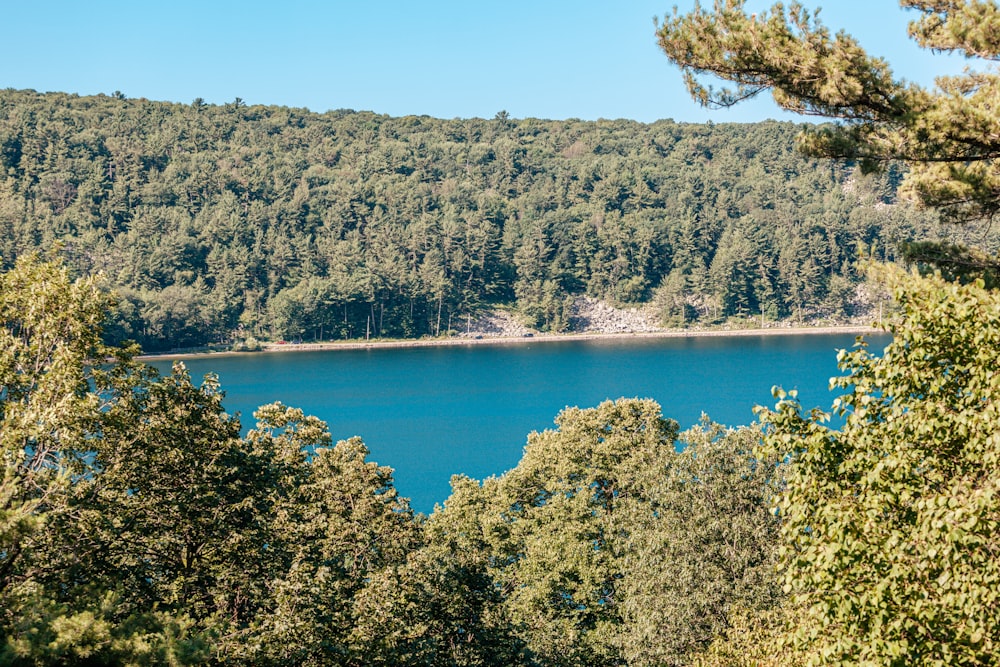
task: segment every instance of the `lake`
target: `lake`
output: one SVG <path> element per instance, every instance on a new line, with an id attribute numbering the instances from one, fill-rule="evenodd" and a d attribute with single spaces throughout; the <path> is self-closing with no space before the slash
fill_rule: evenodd
<path id="1" fill-rule="evenodd" d="M 428 512 L 448 497 L 450 476 L 459 472 L 478 479 L 503 473 L 517 464 L 530 431 L 552 427 L 555 416 L 566 406 L 591 407 L 610 397 L 651 397 L 661 404 L 664 416 L 677 420 L 683 429 L 696 423 L 704 411 L 715 421 L 732 426 L 752 423 L 754 404 L 773 405 L 771 386 L 797 389 L 803 406 L 829 409 L 833 396 L 828 388 L 830 376 L 837 375 L 836 350 L 854 345 L 854 334 L 619 339 L 563 342 L 532 341 L 514 345 L 486 345 L 274 353 L 190 358 L 184 361 L 195 379 L 211 371 L 220 377 L 227 411 L 241 414 L 244 431 L 252 425 L 252 413 L 259 405 L 279 401 L 326 420 L 335 440 L 360 435 L 371 450 L 371 460 L 394 468 L 397 487 L 418 511 Z M 867 335 L 872 349 L 880 351 L 889 341 L 888 335 Z M 166 373 L 172 362 L 158 359 L 152 364 Z"/>

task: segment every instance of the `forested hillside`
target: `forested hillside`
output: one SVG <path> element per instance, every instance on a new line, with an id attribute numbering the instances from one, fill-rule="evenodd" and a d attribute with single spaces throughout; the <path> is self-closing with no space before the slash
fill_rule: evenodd
<path id="1" fill-rule="evenodd" d="M 503 303 L 540 330 L 564 330 L 573 296 L 585 294 L 620 304 L 654 302 L 666 324 L 709 323 L 749 315 L 771 318 L 849 315 L 856 306 L 856 259 L 861 253 L 892 260 L 898 241 L 931 234 L 928 219 L 893 202 L 897 174 L 866 178 L 848 167 L 806 160 L 793 147 L 799 125 L 771 122 L 748 125 L 514 120 L 501 111 L 493 120 L 381 116 L 365 112 L 337 111 L 321 114 L 281 107 L 163 103 L 112 96 L 83 97 L 9 90 L 0 92 L 0 260 L 7 269 L 21 253 L 55 246 L 76 275 L 103 271 L 121 298 L 108 330 L 117 339 L 134 338 L 150 351 L 253 337 L 302 339 L 439 335 L 477 309 Z"/>

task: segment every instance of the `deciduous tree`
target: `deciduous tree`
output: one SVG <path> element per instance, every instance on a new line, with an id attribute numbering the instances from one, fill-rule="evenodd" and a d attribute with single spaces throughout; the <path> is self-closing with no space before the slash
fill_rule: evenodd
<path id="1" fill-rule="evenodd" d="M 786 490 L 779 504 L 784 545 L 781 559 L 786 588 L 801 611 L 795 642 L 822 663 L 899 665 L 974 665 L 990 663 L 1000 644 L 1000 558 L 996 537 L 1000 522 L 1000 441 L 998 437 L 1000 380 L 995 370 L 1000 362 L 1000 295 L 977 285 L 960 286 L 937 278 L 897 278 L 894 296 L 903 308 L 901 319 L 890 327 L 894 339 L 878 357 L 862 345 L 839 358 L 846 375 L 835 382 L 846 393 L 834 402 L 834 412 L 844 423 L 838 430 L 824 424 L 828 416 L 816 410 L 803 416 L 794 394 L 782 394 L 775 412 L 764 414 L 772 430 L 767 442 L 777 453 L 791 457 Z"/>

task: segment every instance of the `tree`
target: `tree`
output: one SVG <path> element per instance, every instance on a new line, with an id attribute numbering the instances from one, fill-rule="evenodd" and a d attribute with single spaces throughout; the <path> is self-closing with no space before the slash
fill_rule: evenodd
<path id="1" fill-rule="evenodd" d="M 437 510 L 422 524 L 423 544 L 409 553 L 406 562 L 380 570 L 357 598 L 357 634 L 366 639 L 365 663 L 369 665 L 391 665 L 507 667 L 528 664 L 523 641 L 517 636 L 503 603 L 504 591 L 497 585 L 490 571 L 491 554 L 490 521 L 485 520 L 489 508 L 479 483 L 466 477 L 457 476 L 452 479 L 452 493 L 444 507 Z"/>
<path id="2" fill-rule="evenodd" d="M 26 256 L 7 274 L 0 275 L 0 444 L 4 468 L 0 483 L 0 664 L 204 664 L 208 663 L 363 664 L 380 637 L 361 633 L 355 598 L 385 569 L 402 565 L 421 542 L 421 525 L 393 486 L 391 469 L 366 461 L 367 449 L 357 437 L 334 445 L 324 422 L 275 403 L 257 412 L 258 427 L 241 439 L 239 420 L 225 413 L 218 381 L 210 375 L 197 387 L 180 363 L 165 377 L 133 359 L 134 348 L 112 348 L 101 343 L 101 322 L 111 300 L 94 278 L 72 282 L 61 267 Z"/>
<path id="3" fill-rule="evenodd" d="M 19 564 L 29 549 L 32 533 L 41 527 L 43 517 L 60 509 L 68 474 L 81 470 L 84 440 L 94 433 L 94 413 L 101 404 L 100 397 L 91 388 L 93 366 L 111 351 L 102 345 L 96 326 L 109 302 L 94 279 L 71 282 L 66 271 L 30 255 L 19 259 L 13 271 L 0 275 L 0 446 L 4 467 L 0 512 L 0 597 L 18 581 Z"/>
<path id="4" fill-rule="evenodd" d="M 555 429 L 531 434 L 520 464 L 505 475 L 479 483 L 459 476 L 453 480 L 453 495 L 425 523 L 426 546 L 413 553 L 393 584 L 377 588 L 380 597 L 394 600 L 390 608 L 367 618 L 413 618 L 412 628 L 386 627 L 380 634 L 424 660 L 395 658 L 397 663 L 443 664 L 650 665 L 686 664 L 725 632 L 741 613 L 761 613 L 776 606 L 781 596 L 773 570 L 777 521 L 769 510 L 768 500 L 780 482 L 779 467 L 755 460 L 751 449 L 760 436 L 754 428 L 729 431 L 708 422 L 680 435 L 686 450 L 677 452 L 677 423 L 662 416 L 660 406 L 651 400 L 621 399 L 589 409 L 568 408 L 557 417 Z M 462 638 L 475 638 L 476 647 L 463 645 Z"/>
<path id="5" fill-rule="evenodd" d="M 763 413 L 771 431 L 767 442 L 774 452 L 791 458 L 786 489 L 777 507 L 782 519 L 782 566 L 785 585 L 800 612 L 794 645 L 811 652 L 815 663 L 905 665 L 921 664 L 960 665 L 987 664 L 1000 648 L 1000 559 L 996 537 L 1000 522 L 1000 439 L 996 438 L 1000 415 L 1000 381 L 995 371 L 1000 361 L 1000 295 L 977 285 L 956 285 L 937 277 L 915 278 L 896 273 L 894 295 L 904 312 L 890 328 L 894 338 L 879 358 L 862 343 L 852 352 L 841 352 L 840 363 L 846 374 L 835 382 L 846 393 L 834 402 L 834 413 L 844 421 L 839 431 L 823 424 L 829 417 L 817 410 L 803 416 L 793 393 L 780 393 L 776 411 Z"/>
<path id="6" fill-rule="evenodd" d="M 326 424 L 293 408 L 275 404 L 262 407 L 256 414 L 258 425 L 247 437 L 256 452 L 271 453 L 277 469 L 270 491 L 275 497 L 273 544 L 268 546 L 278 553 L 273 557 L 278 563 L 267 582 L 271 592 L 264 603 L 267 608 L 251 629 L 254 641 L 246 659 L 277 665 L 371 664 L 376 638 L 358 631 L 361 624 L 355 598 L 384 569 L 400 564 L 420 543 L 420 529 L 406 499 L 399 497 L 394 486 L 391 469 L 366 460 L 369 451 L 358 437 L 332 444 Z"/>
<path id="7" fill-rule="evenodd" d="M 629 544 L 622 552 L 624 575 L 615 588 L 624 621 L 619 642 L 629 665 L 687 665 L 720 638 L 739 634 L 731 631 L 745 618 L 765 617 L 779 607 L 783 599 L 774 569 L 777 559 L 779 519 L 770 510 L 771 503 L 782 487 L 784 468 L 773 459 L 759 460 L 754 452 L 762 435 L 758 426 L 728 430 L 705 419 L 702 423 L 680 434 L 679 443 L 683 449 L 640 474 L 648 475 L 649 483 L 646 502 L 633 503 Z"/>
<path id="8" fill-rule="evenodd" d="M 847 393 L 834 402 L 834 412 L 844 423 L 838 430 L 825 425 L 830 416 L 816 409 L 804 415 L 793 393 L 779 391 L 776 411 L 763 411 L 769 451 L 790 461 L 787 486 L 778 503 L 783 541 L 780 563 L 791 606 L 786 616 L 793 625 L 786 642 L 811 664 L 968 665 L 992 663 L 1000 641 L 1000 564 L 995 536 L 1000 520 L 1000 449 L 996 435 L 1000 386 L 996 376 L 1000 296 L 967 274 L 995 275 L 996 265 L 979 253 L 944 244 L 911 245 L 917 259 L 947 267 L 946 274 L 972 282 L 963 286 L 937 276 L 916 277 L 893 271 L 890 280 L 903 313 L 889 328 L 895 337 L 880 358 L 863 345 L 839 358 L 846 375 L 833 383 Z M 806 129 L 799 141 L 808 154 L 857 161 L 868 171 L 901 160 L 909 166 L 903 190 L 946 220 L 961 221 L 1000 213 L 1000 160 L 995 104 L 1000 74 L 993 69 L 940 78 L 933 90 L 894 80 L 887 62 L 870 56 L 843 31 L 834 36 L 797 3 L 748 16 L 742 0 L 716 0 L 712 10 L 672 16 L 657 28 L 662 48 L 683 69 L 689 91 L 704 104 L 726 106 L 770 88 L 778 105 L 797 112 L 837 119 L 838 123 Z M 1000 7 L 987 1 L 926 2 L 901 0 L 900 5 L 922 12 L 909 31 L 921 46 L 991 63 L 1000 57 Z M 698 78 L 711 73 L 735 84 L 733 89 L 714 91 Z"/>
<path id="9" fill-rule="evenodd" d="M 244 627 L 258 610 L 265 547 L 270 541 L 265 519 L 270 509 L 264 486 L 269 478 L 266 462 L 253 455 L 239 438 L 240 422 L 224 412 L 218 380 L 210 375 L 197 387 L 180 362 L 167 377 L 143 374 L 136 378 L 124 376 L 113 402 L 102 416 L 101 435 L 88 442 L 94 457 L 87 476 L 74 484 L 75 511 L 71 521 L 59 526 L 63 541 L 74 540 L 72 557 L 83 567 L 68 565 L 58 580 L 63 588 L 72 589 L 74 575 L 110 590 L 122 590 L 117 603 L 117 613 L 142 613 L 154 607 L 191 618 L 206 632 Z M 56 543 L 47 555 L 51 565 L 59 562 Z"/>
<path id="10" fill-rule="evenodd" d="M 531 434 L 520 464 L 501 478 L 484 481 L 483 489 L 489 508 L 482 520 L 489 526 L 494 545 L 490 558 L 493 578 L 504 592 L 504 605 L 528 652 L 550 665 L 623 664 L 617 638 L 622 622 L 615 586 L 623 574 L 621 560 L 629 529 L 627 500 L 636 494 L 643 499 L 648 476 L 674 447 L 677 423 L 663 418 L 660 408 L 653 400 L 607 401 L 592 409 L 567 408 L 556 418 L 557 429 Z"/>
<path id="11" fill-rule="evenodd" d="M 93 576 L 90 550 L 100 537 L 80 528 L 90 510 L 95 472 L 95 451 L 122 388 L 130 397 L 148 376 L 134 373 L 133 348 L 111 348 L 102 344 L 100 325 L 110 301 L 95 278 L 71 281 L 65 269 L 32 256 L 21 257 L 12 271 L 0 276 L 0 452 L 5 470 L 0 485 L 0 662 L 7 664 L 64 664 L 90 660 L 93 664 L 158 661 L 179 664 L 203 661 L 208 655 L 203 638 L 185 615 L 146 606 L 137 613 L 127 605 L 119 606 L 118 586 Z M 106 518 L 121 517 L 116 506 Z M 113 359 L 111 371 L 103 365 Z"/>
<path id="12" fill-rule="evenodd" d="M 1000 73 L 992 69 L 939 78 L 933 90 L 895 79 L 888 63 L 865 52 L 855 39 L 842 31 L 834 35 L 798 2 L 775 5 L 769 12 L 747 15 L 744 0 L 714 0 L 712 12 L 697 6 L 688 14 L 675 13 L 657 26 L 659 42 L 668 57 L 682 68 L 689 93 L 705 106 L 729 106 L 770 89 L 778 106 L 801 114 L 837 119 L 839 123 L 809 128 L 800 138 L 800 146 L 811 155 L 858 161 L 868 171 L 901 159 L 910 166 L 903 188 L 921 204 L 938 209 L 946 219 L 959 220 L 1000 213 L 1000 119 L 992 105 L 1000 87 Z M 996 38 L 1000 15 L 996 3 L 984 0 L 958 0 L 947 2 L 900 0 L 900 6 L 920 11 L 920 17 L 910 23 L 910 33 L 920 46 L 939 52 L 954 52 L 987 64 L 1000 59 L 1000 39 Z M 709 73 L 736 85 L 716 91 L 701 78 Z"/>
<path id="13" fill-rule="evenodd" d="M 760 241 L 749 309 L 788 315 L 788 282 L 771 280 L 781 236 L 768 232 L 792 224 L 811 246 L 813 237 L 837 238 L 837 257 L 848 258 L 855 243 L 889 245 L 891 230 L 855 231 L 829 212 L 845 200 L 847 172 L 805 160 L 791 148 L 798 126 L 770 121 L 755 126 L 642 124 L 629 121 L 447 120 L 384 117 L 347 111 L 327 114 L 257 106 L 235 113 L 213 105 L 188 105 L 0 90 L 0 264 L 8 267 L 21 254 L 62 241 L 61 255 L 74 276 L 105 272 L 109 286 L 125 297 L 105 333 L 157 350 L 235 341 L 247 334 L 298 337 L 418 336 L 445 332 L 474 309 L 509 306 L 548 330 L 569 327 L 571 301 L 581 294 L 626 302 L 645 301 L 668 273 L 681 269 L 688 315 L 709 319 L 721 311 L 705 277 L 722 236 L 735 227 L 754 243 Z M 812 257 L 821 292 L 843 263 Z M 921 231 L 930 228 L 929 216 L 893 207 L 895 216 Z M 805 317 L 824 301 L 822 292 L 803 308 Z M 806 258 L 790 252 L 786 275 Z M 896 194 L 890 169 L 884 200 Z"/>
<path id="14" fill-rule="evenodd" d="M 89 323 L 99 319 L 106 302 L 92 281 L 71 283 L 66 273 L 31 256 L 20 258 L 13 270 L 0 276 L 0 447 L 4 470 L 0 488 L 0 635 L 6 639 L 18 627 L 31 626 L 22 619 L 54 604 L 43 592 L 24 585 L 23 565 L 31 556 L 35 537 L 43 531 L 46 518 L 65 509 L 66 466 L 71 464 L 78 441 L 87 433 L 89 418 L 99 398 L 87 390 L 88 376 L 83 362 L 92 361 L 102 348 Z M 9 645 L 0 647 L 0 656 L 10 660 L 12 651 Z M 49 616 L 60 615 L 57 611 L 49 611 Z"/>

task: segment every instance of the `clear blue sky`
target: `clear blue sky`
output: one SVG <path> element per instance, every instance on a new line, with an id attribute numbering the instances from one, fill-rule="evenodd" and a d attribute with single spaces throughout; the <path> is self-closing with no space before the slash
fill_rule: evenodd
<path id="1" fill-rule="evenodd" d="M 346 108 L 396 115 L 425 114 L 442 118 L 492 116 L 503 108 L 514 118 L 629 118 L 645 122 L 667 117 L 680 121 L 754 121 L 772 117 L 787 118 L 768 101 L 758 101 L 727 111 L 706 111 L 688 99 L 679 74 L 656 47 L 652 18 L 671 12 L 671 0 L 506 0 L 498 3 L 475 0 L 218 0 L 115 0 L 9 0 L 4 9 L 4 56 L 0 63 L 0 87 L 86 94 L 121 92 L 128 96 L 188 103 L 198 97 L 219 105 L 239 97 L 249 104 L 272 104 L 322 110 Z M 944 71 L 936 58 L 917 49 L 904 34 L 908 15 L 892 0 L 806 0 L 806 7 L 825 6 L 820 16 L 830 28 L 847 28 L 872 52 L 890 59 L 898 76 L 927 83 Z M 752 10 L 770 6 L 771 2 L 750 1 Z M 678 1 L 681 10 L 691 9 L 695 0 Z M 957 68 L 955 58 L 943 66 Z"/>

